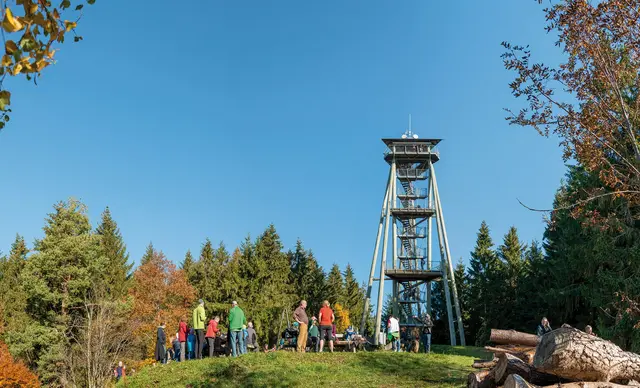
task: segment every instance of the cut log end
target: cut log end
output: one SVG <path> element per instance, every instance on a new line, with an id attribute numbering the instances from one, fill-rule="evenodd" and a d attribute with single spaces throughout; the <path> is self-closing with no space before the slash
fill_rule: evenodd
<path id="1" fill-rule="evenodd" d="M 572 328 L 561 328 L 546 334 L 542 337 L 534 358 L 534 366 L 539 370 L 568 379 L 583 381 L 605 381 L 640 380 L 640 355 L 624 351 L 613 343 Z"/>
<path id="2" fill-rule="evenodd" d="M 507 377 L 504 383 L 503 388 L 538 388 L 538 386 L 531 384 L 528 382 L 522 377 L 518 375 L 512 374 Z"/>

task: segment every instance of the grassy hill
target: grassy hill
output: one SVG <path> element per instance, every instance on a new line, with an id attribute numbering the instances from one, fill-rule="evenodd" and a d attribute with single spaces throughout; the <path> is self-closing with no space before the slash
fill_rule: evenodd
<path id="1" fill-rule="evenodd" d="M 228 358 L 217 358 L 145 367 L 134 376 L 128 377 L 126 384 L 120 383 L 117 387 L 240 387 L 284 387 L 311 386 L 374 387 L 457 387 L 464 386 L 474 358 L 487 358 L 486 353 L 477 348 L 470 348 L 435 346 L 434 353 L 428 355 L 420 354 L 381 352 L 360 352 L 356 354 L 343 352 L 318 354 L 314 353 L 300 354 L 289 352 L 281 352 L 265 354 L 249 354 L 236 359 Z"/>

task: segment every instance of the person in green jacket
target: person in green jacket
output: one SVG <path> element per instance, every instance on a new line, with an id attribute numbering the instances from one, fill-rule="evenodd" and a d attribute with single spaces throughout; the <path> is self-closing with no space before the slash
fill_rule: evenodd
<path id="1" fill-rule="evenodd" d="M 247 325 L 247 321 L 243 311 L 238 305 L 237 301 L 232 301 L 232 308 L 230 309 L 228 318 L 229 320 L 229 326 L 232 355 L 233 357 L 237 357 L 238 353 L 243 355 L 245 347 L 244 344 L 243 325 Z"/>
<path id="2" fill-rule="evenodd" d="M 205 317 L 204 302 L 201 298 L 197 307 L 193 311 L 193 327 L 196 333 L 195 350 L 195 359 L 202 359 L 202 352 L 204 345 L 204 339 Z"/>
<path id="3" fill-rule="evenodd" d="M 319 329 L 317 324 L 317 320 L 315 316 L 313 316 L 311 320 L 311 325 L 309 329 L 309 336 L 311 339 L 311 345 L 314 349 L 315 353 L 319 351 Z"/>

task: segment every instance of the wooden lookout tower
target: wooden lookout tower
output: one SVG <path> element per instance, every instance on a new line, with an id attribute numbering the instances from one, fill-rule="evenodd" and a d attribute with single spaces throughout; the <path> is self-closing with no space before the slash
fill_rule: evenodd
<path id="1" fill-rule="evenodd" d="M 433 281 L 443 281 L 451 345 L 456 345 L 458 333 L 461 346 L 465 344 L 464 330 L 455 283 L 454 271 L 434 166 L 439 160 L 439 153 L 435 148 L 442 139 L 421 139 L 409 129 L 401 138 L 389 138 L 381 139 L 387 147 L 383 157 L 390 167 L 379 223 L 368 283 L 364 312 L 361 323 L 361 332 L 364 332 L 374 281 L 379 284 L 376 307 L 374 344 L 379 344 L 385 285 L 387 281 L 392 283 L 391 303 L 394 316 L 399 317 L 401 326 L 411 327 L 422 326 L 424 316 L 431 313 L 431 289 Z M 432 221 L 435 221 L 440 256 L 438 261 L 432 260 Z M 390 233 L 392 248 L 388 245 Z M 392 257 L 387 257 L 390 249 Z"/>

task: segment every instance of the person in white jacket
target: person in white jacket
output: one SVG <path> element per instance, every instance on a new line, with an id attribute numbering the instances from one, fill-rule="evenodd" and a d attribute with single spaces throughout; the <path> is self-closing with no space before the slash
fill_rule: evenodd
<path id="1" fill-rule="evenodd" d="M 392 337 L 392 347 L 393 351 L 397 352 L 401 352 L 400 329 L 399 322 L 397 318 L 391 315 L 388 321 L 388 327 L 387 325 L 388 332 Z"/>

